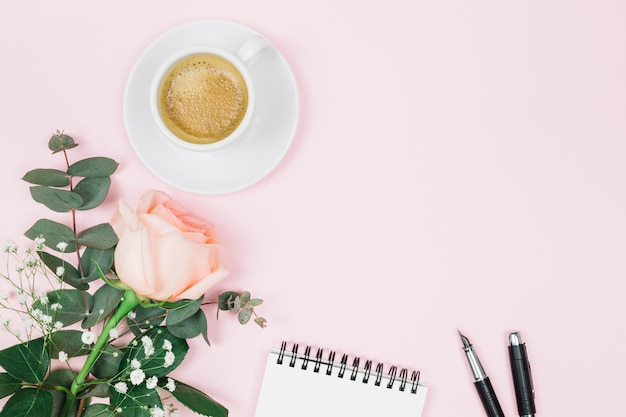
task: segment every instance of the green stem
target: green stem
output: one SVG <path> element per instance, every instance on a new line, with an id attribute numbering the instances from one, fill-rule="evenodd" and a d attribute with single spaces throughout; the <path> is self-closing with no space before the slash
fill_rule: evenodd
<path id="1" fill-rule="evenodd" d="M 118 325 L 123 318 L 139 304 L 139 297 L 131 290 L 126 290 L 124 294 L 121 302 L 111 317 L 103 327 L 102 332 L 93 346 L 82 368 L 74 380 L 71 386 L 70 391 L 67 395 L 63 409 L 60 415 L 62 417 L 68 417 L 76 399 L 77 395 L 84 387 L 84 382 L 99 356 L 103 348 L 109 340 L 109 332 Z"/>

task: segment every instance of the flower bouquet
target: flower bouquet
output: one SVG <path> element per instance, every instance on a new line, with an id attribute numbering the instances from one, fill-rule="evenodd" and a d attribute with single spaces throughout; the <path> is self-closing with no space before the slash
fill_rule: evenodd
<path id="1" fill-rule="evenodd" d="M 227 409 L 203 392 L 169 376 L 182 362 L 189 348 L 187 339 L 200 336 L 209 343 L 204 305 L 216 303 L 216 310 L 235 312 L 242 325 L 252 320 L 264 328 L 266 320 L 256 315 L 255 309 L 263 300 L 251 298 L 248 292 L 226 291 L 209 300 L 204 294 L 228 274 L 217 253 L 218 245 L 212 225 L 190 214 L 163 192 L 150 190 L 142 197 L 135 212 L 123 202 L 118 203 L 110 221 L 78 231 L 76 216 L 101 204 L 106 198 L 118 164 L 110 158 L 94 157 L 70 163 L 68 151 L 78 145 L 70 136 L 57 131 L 48 144 L 50 151 L 63 155 L 67 169 L 33 169 L 22 178 L 31 185 L 32 198 L 57 213 L 70 213 L 69 226 L 49 219 L 38 219 L 24 234 L 33 241 L 33 247 L 21 251 L 13 241 L 7 241 L 4 250 L 8 256 L 6 273 L 0 275 L 11 291 L 0 293 L 0 326 L 17 338 L 18 343 L 0 352 L 0 398 L 6 398 L 0 417 L 114 417 L 152 417 L 179 414 L 175 404 L 181 404 L 199 415 L 219 417 L 228 415 Z"/>

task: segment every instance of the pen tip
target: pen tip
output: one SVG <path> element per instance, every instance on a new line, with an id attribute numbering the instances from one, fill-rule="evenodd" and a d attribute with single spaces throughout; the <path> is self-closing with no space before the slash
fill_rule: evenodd
<path id="1" fill-rule="evenodd" d="M 463 344 L 464 348 L 469 348 L 471 345 L 467 337 L 462 334 L 458 328 L 457 330 L 458 332 Z"/>

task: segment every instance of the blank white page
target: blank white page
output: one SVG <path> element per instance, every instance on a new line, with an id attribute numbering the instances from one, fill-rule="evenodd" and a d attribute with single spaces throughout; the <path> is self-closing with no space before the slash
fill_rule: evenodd
<path id="1" fill-rule="evenodd" d="M 387 388 L 389 376 L 380 377 L 380 386 L 375 385 L 377 374 L 373 368 L 367 381 L 363 382 L 365 371 L 346 366 L 343 378 L 339 377 L 341 367 L 338 363 L 331 364 L 332 374 L 327 376 L 328 361 L 321 361 L 319 372 L 314 372 L 315 358 L 310 358 L 306 371 L 302 369 L 303 356 L 297 355 L 293 368 L 290 364 L 292 356 L 291 352 L 284 352 L 283 364 L 277 363 L 280 351 L 273 349 L 268 356 L 267 364 L 256 410 L 255 417 L 334 417 L 357 416 L 362 417 L 401 416 L 420 417 L 425 400 L 427 389 L 424 385 L 418 385 L 415 393 L 411 392 L 411 382 L 407 381 L 404 392 L 400 390 L 401 381 L 397 376 L 392 388 Z M 353 370 L 356 376 L 355 380 L 350 380 Z"/>

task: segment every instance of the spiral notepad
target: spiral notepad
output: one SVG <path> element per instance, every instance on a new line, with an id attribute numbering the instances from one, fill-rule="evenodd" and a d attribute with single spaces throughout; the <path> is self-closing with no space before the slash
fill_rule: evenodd
<path id="1" fill-rule="evenodd" d="M 325 353 L 323 349 L 315 349 L 314 355 L 311 346 L 305 346 L 300 353 L 298 344 L 288 347 L 284 341 L 279 349 L 272 349 L 269 353 L 256 411 L 255 417 L 342 417 L 349 416 L 372 417 L 404 415 L 417 417 L 421 415 L 427 392 L 426 386 L 420 383 L 420 372 L 392 366 L 386 369 L 383 363 L 373 364 L 372 360 L 363 360 L 359 357 L 351 358 L 344 354 L 339 357 L 334 350 Z"/>

